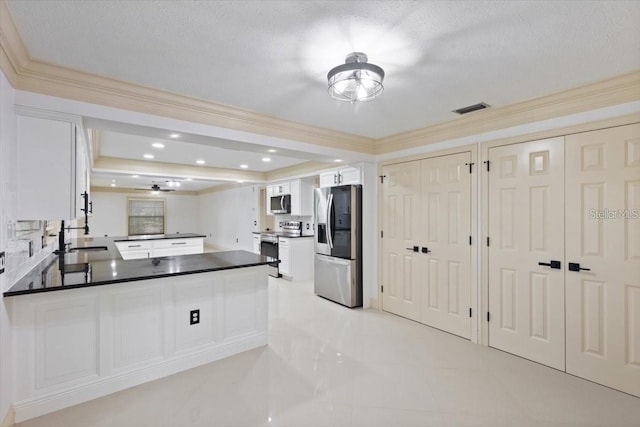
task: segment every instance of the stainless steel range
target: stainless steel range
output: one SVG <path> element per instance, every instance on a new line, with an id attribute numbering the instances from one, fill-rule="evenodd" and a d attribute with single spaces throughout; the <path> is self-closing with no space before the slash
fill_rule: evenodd
<path id="1" fill-rule="evenodd" d="M 262 255 L 268 256 L 272 258 L 279 259 L 278 246 L 278 236 L 274 233 L 261 233 L 260 237 L 261 243 L 260 247 Z M 281 277 L 278 266 L 273 266 L 269 265 L 269 275 L 276 278 Z"/>
<path id="2" fill-rule="evenodd" d="M 260 234 L 261 238 L 261 254 L 274 258 L 279 259 L 278 242 L 278 236 L 287 237 L 296 237 L 301 235 L 302 231 L 302 221 L 284 221 L 282 224 L 282 232 L 264 232 Z M 269 266 L 269 275 L 277 278 L 282 277 L 277 266 Z"/>

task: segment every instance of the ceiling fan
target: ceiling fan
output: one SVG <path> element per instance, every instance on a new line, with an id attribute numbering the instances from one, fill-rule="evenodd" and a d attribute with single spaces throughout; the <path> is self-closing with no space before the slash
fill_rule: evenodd
<path id="1" fill-rule="evenodd" d="M 150 190 L 156 192 L 168 192 L 175 191 L 175 189 L 165 189 L 161 188 L 158 184 L 152 184 L 150 188 L 134 188 L 137 190 L 148 191 Z"/>

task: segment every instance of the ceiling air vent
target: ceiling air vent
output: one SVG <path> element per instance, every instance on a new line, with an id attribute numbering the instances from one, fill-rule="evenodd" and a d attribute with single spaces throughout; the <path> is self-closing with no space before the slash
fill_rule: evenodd
<path id="1" fill-rule="evenodd" d="M 472 112 L 488 108 L 490 105 L 483 102 L 461 108 L 455 110 L 452 112 L 462 115 Z"/>

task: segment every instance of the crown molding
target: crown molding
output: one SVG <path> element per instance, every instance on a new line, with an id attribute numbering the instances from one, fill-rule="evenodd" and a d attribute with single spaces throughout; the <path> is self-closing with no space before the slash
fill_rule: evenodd
<path id="1" fill-rule="evenodd" d="M 383 154 L 417 147 L 454 139 L 610 106 L 640 100 L 640 70 L 634 72 L 571 89 L 502 107 L 496 107 L 480 111 L 449 121 L 377 139 L 370 138 L 290 121 L 207 100 L 144 86 L 85 72 L 31 58 L 15 26 L 5 1 L 0 0 L 0 67 L 14 88 L 22 90 L 166 117 L 314 144 L 320 146 L 371 154 Z"/>
<path id="2" fill-rule="evenodd" d="M 216 126 L 269 136 L 300 141 L 333 148 L 343 149 L 370 154 L 374 154 L 375 139 L 287 120 L 220 103 L 106 77 L 38 60 L 30 57 L 21 39 L 4 0 L 0 0 L 0 50 L 2 54 L 0 66 L 15 89 L 29 91 L 78 101 L 87 102 L 144 113 Z"/>
<path id="3" fill-rule="evenodd" d="M 501 107 L 478 111 L 460 118 L 419 129 L 389 136 L 376 140 L 376 155 L 413 148 L 443 141 L 516 126 L 624 103 L 640 100 L 640 71 L 635 71 L 630 73 L 564 91 Z"/>
<path id="4" fill-rule="evenodd" d="M 247 171 L 239 171 L 234 169 L 220 168 L 216 168 L 204 166 L 194 166 L 171 163 L 142 161 L 110 157 L 98 157 L 95 161 L 93 167 L 93 172 L 100 172 L 144 175 L 151 176 L 168 176 L 178 178 L 189 178 L 216 181 L 236 181 L 240 180 L 248 182 L 265 182 L 265 175 L 263 172 Z"/>
<path id="5" fill-rule="evenodd" d="M 130 194 L 135 194 L 141 196 L 145 196 L 146 192 L 144 191 L 152 192 L 152 189 L 146 190 L 138 190 L 131 188 L 106 187 L 98 186 L 91 186 L 90 188 L 91 192 L 111 193 Z M 199 194 L 199 191 L 176 190 L 168 193 L 168 194 L 175 195 L 190 195 L 194 196 Z"/>
<path id="6" fill-rule="evenodd" d="M 306 162 L 275 170 L 266 173 L 265 178 L 267 182 L 272 182 L 277 180 L 297 178 L 312 175 L 317 175 L 319 171 L 335 165 L 335 163 L 331 163 L 314 161 Z"/>

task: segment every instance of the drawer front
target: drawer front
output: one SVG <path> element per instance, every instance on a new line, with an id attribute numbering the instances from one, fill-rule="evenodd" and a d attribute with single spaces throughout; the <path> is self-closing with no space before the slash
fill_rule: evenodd
<path id="1" fill-rule="evenodd" d="M 149 258 L 151 254 L 151 250 L 130 250 L 128 251 L 121 251 L 121 255 L 124 260 L 139 259 L 145 258 Z"/>
<path id="2" fill-rule="evenodd" d="M 198 246 L 202 246 L 202 238 L 187 238 L 183 239 L 171 239 L 155 240 L 155 249 L 173 248 L 177 248 Z"/>
<path id="3" fill-rule="evenodd" d="M 127 251 L 134 251 L 151 250 L 153 247 L 153 242 L 149 241 L 129 241 L 125 242 L 116 242 L 117 247 L 120 252 Z"/>

